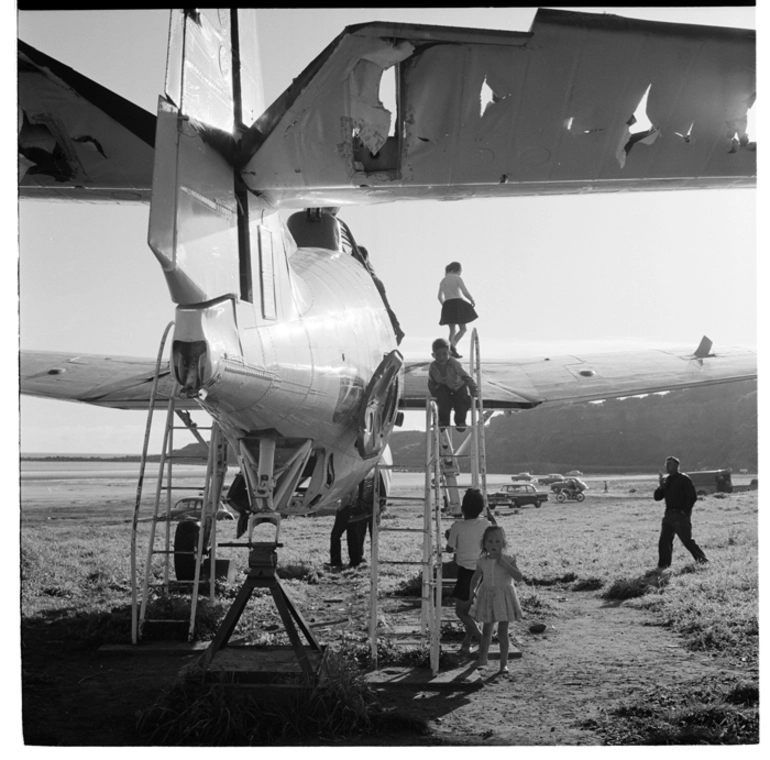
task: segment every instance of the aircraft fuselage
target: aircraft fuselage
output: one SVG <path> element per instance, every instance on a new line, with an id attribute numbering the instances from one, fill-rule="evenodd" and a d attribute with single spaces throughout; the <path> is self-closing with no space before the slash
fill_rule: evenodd
<path id="1" fill-rule="evenodd" d="M 231 297 L 195 306 L 178 306 L 174 340 L 174 367 L 178 381 L 218 423 L 232 443 L 242 438 L 271 437 L 280 443 L 311 440 L 318 468 L 324 466 L 323 499 L 314 503 L 314 509 L 342 497 L 372 469 L 377 458 L 362 457 L 355 445 L 361 433 L 361 412 L 368 383 L 386 354 L 396 349 L 395 337 L 381 298 L 367 270 L 348 253 L 318 248 L 299 248 L 277 257 L 271 273 L 261 272 L 261 299 L 254 303 Z M 293 511 L 310 511 L 307 503 L 294 502 Z M 275 318 L 265 318 L 265 300 L 271 305 L 267 313 Z M 288 287 L 278 287 L 285 272 Z"/>

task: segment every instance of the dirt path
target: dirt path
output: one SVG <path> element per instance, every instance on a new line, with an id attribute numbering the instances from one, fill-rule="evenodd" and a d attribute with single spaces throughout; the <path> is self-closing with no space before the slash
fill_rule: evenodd
<path id="1" fill-rule="evenodd" d="M 558 616 L 542 635 L 529 634 L 526 626 L 520 625 L 516 632 L 516 643 L 523 655 L 510 663 L 511 676 L 507 680 L 496 677 L 496 660 L 485 672 L 483 689 L 448 701 L 449 710 L 440 711 L 441 697 L 424 697 L 413 700 L 415 708 L 428 719 L 432 707 L 439 707 L 432 724 L 434 732 L 430 743 L 522 745 L 593 745 L 602 743 L 600 735 L 577 727 L 578 722 L 599 716 L 599 712 L 622 701 L 629 701 L 654 687 L 687 682 L 697 683 L 710 676 L 724 677 L 729 674 L 723 664 L 703 654 L 689 651 L 682 646 L 681 640 L 667 629 L 650 622 L 650 616 L 625 604 L 606 604 L 594 594 L 578 593 L 541 592 L 558 610 Z"/>

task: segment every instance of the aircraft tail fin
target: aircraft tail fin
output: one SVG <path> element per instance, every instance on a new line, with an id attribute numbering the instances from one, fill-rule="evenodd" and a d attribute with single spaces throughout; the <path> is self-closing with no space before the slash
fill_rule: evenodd
<path id="1" fill-rule="evenodd" d="M 250 203 L 246 190 L 241 186 L 235 166 L 237 135 L 264 105 L 254 9 L 187 9 L 172 11 L 166 77 L 166 96 L 159 99 L 149 236 L 149 244 L 164 269 L 173 302 L 183 306 L 236 296 L 252 301 L 248 223 Z"/>
<path id="2" fill-rule="evenodd" d="M 181 114 L 206 125 L 232 134 L 234 130 L 250 124 L 264 111 L 264 92 L 258 42 L 255 9 L 185 9 L 172 11 L 165 89 L 167 98 L 178 108 Z"/>

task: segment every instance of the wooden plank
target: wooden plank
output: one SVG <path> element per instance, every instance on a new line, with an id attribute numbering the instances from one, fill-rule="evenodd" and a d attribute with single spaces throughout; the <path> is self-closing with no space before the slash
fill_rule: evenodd
<path id="1" fill-rule="evenodd" d="M 472 662 L 463 667 L 439 672 L 435 677 L 428 668 L 412 668 L 384 667 L 379 670 L 368 673 L 365 677 L 366 682 L 376 688 L 406 688 L 419 691 L 436 690 L 465 690 L 481 688 L 484 684 L 481 673 L 474 667 Z"/>
<path id="2" fill-rule="evenodd" d="M 99 647 L 97 651 L 107 653 L 126 653 L 138 655 L 173 654 L 187 655 L 200 653 L 208 647 L 209 642 L 192 642 L 173 640 L 144 641 L 139 644 L 105 644 Z"/>
<path id="3" fill-rule="evenodd" d="M 210 671 L 247 673 L 302 674 L 302 670 L 292 647 L 259 647 L 240 646 L 234 647 L 228 646 L 217 651 L 208 669 Z M 317 668 L 321 664 L 322 653 L 308 648 L 305 651 L 312 664 Z"/>

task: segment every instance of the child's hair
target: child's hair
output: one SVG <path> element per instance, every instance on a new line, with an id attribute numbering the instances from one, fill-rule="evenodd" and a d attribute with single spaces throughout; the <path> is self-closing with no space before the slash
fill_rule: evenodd
<path id="1" fill-rule="evenodd" d="M 507 548 L 507 541 L 504 529 L 498 525 L 493 525 L 486 528 L 482 537 L 481 541 L 481 545 L 482 553 L 486 552 L 485 544 L 488 536 L 493 533 L 498 532 L 501 534 L 503 542 L 503 548 Z"/>
<path id="2" fill-rule="evenodd" d="M 484 499 L 480 490 L 475 488 L 468 488 L 463 497 L 461 508 L 463 514 L 466 519 L 472 519 L 478 517 L 484 509 Z"/>
<path id="3" fill-rule="evenodd" d="M 449 342 L 443 338 L 439 338 L 434 340 L 432 344 L 432 352 L 434 353 L 440 349 L 444 349 L 449 350 L 450 348 Z"/>
<path id="4" fill-rule="evenodd" d="M 445 267 L 445 274 L 451 273 L 455 273 L 461 271 L 461 263 L 454 261 L 456 262 L 452 262 Z"/>

